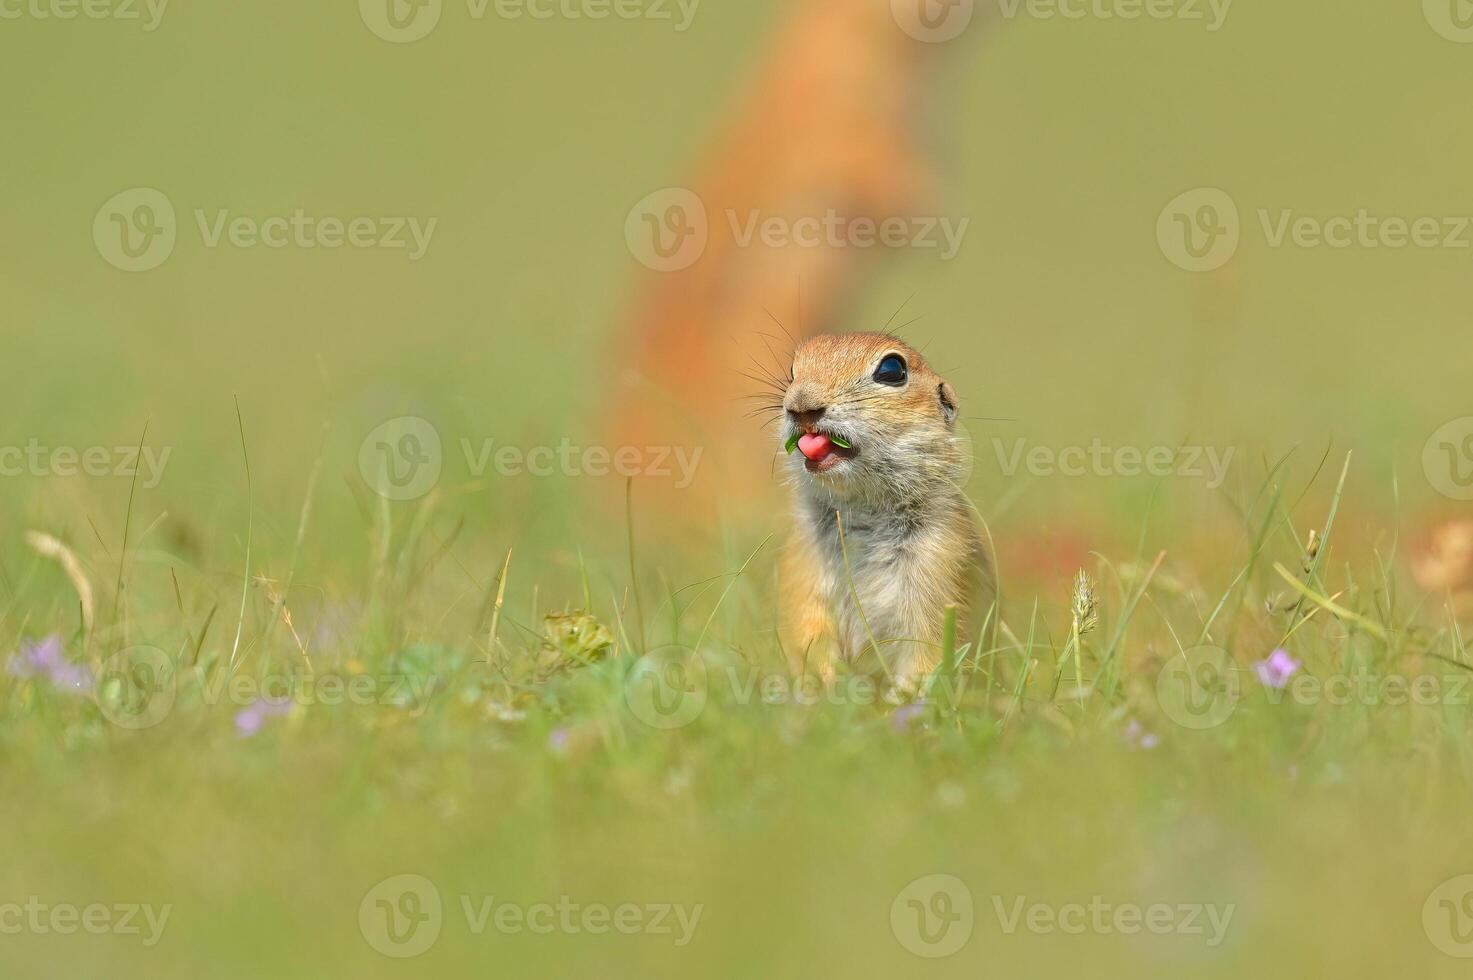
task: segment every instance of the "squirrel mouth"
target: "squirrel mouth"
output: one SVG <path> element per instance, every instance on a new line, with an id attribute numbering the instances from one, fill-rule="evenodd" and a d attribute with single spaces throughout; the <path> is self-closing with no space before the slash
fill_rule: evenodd
<path id="1" fill-rule="evenodd" d="M 803 454 L 805 468 L 811 473 L 822 473 L 857 455 L 857 450 L 841 438 L 822 432 L 817 431 L 801 433 L 789 444 L 795 447 Z"/>

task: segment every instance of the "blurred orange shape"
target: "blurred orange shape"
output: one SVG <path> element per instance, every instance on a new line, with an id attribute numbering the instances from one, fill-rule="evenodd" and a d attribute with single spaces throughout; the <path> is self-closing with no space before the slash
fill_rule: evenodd
<path id="1" fill-rule="evenodd" d="M 1421 588 L 1435 592 L 1457 592 L 1466 591 L 1473 587 L 1473 518 L 1465 518 L 1445 523 L 1435 529 L 1427 549 L 1417 556 L 1412 563 L 1413 578 Z"/>

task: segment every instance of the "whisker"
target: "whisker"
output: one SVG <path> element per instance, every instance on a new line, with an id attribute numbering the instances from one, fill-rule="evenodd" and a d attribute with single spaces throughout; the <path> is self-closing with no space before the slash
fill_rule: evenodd
<path id="1" fill-rule="evenodd" d="M 750 358 L 753 364 L 762 372 L 762 376 L 770 383 L 779 388 L 785 388 L 786 386 L 782 379 L 765 366 L 760 364 L 755 358 Z"/>
<path id="2" fill-rule="evenodd" d="M 766 389 L 776 393 L 781 394 L 786 391 L 786 386 L 774 379 L 752 374 L 748 372 L 736 369 L 736 373 Z"/>
<path id="3" fill-rule="evenodd" d="M 783 371 L 783 360 L 779 358 L 769 342 L 769 335 L 758 331 L 758 335 L 762 340 L 775 365 L 779 371 Z M 791 355 L 787 359 L 785 376 L 787 384 L 791 384 L 794 381 Z"/>
<path id="4" fill-rule="evenodd" d="M 886 322 L 881 331 L 887 334 L 896 317 L 903 311 L 905 307 L 914 297 L 917 294 L 913 291 L 902 303 Z M 891 339 L 895 339 L 891 334 Z"/>
<path id="5" fill-rule="evenodd" d="M 789 340 L 796 349 L 797 341 L 780 320 L 764 305 L 762 308 L 764 313 L 773 321 Z"/>

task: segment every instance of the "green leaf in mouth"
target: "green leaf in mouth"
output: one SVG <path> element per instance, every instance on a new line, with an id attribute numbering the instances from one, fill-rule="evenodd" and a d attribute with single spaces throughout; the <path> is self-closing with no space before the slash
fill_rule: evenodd
<path id="1" fill-rule="evenodd" d="M 789 439 L 785 445 L 785 449 L 788 454 L 791 454 L 798 444 L 803 434 L 801 433 L 796 433 Z M 853 448 L 849 442 L 841 437 L 829 434 L 827 437 L 834 444 L 844 449 L 849 450 Z"/>

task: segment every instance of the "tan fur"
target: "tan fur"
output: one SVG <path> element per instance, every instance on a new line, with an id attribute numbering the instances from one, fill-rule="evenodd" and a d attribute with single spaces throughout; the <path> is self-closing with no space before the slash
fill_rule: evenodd
<path id="1" fill-rule="evenodd" d="M 887 676 L 899 691 L 915 691 L 939 662 L 941 630 L 947 606 L 960 607 L 960 642 L 974 641 L 991 604 L 991 568 L 970 505 L 958 483 L 965 458 L 956 435 L 957 400 L 953 391 L 912 347 L 887 334 L 852 334 L 811 338 L 796 350 L 784 402 L 783 444 L 805 428 L 839 436 L 854 444 L 854 455 L 826 472 L 811 472 L 800 452 L 790 453 L 785 466 L 794 491 L 794 529 L 781 568 L 784 646 L 796 670 L 832 676 L 835 658 L 863 671 Z M 892 352 L 906 359 L 910 378 L 902 388 L 886 386 L 871 380 L 878 363 Z"/>

